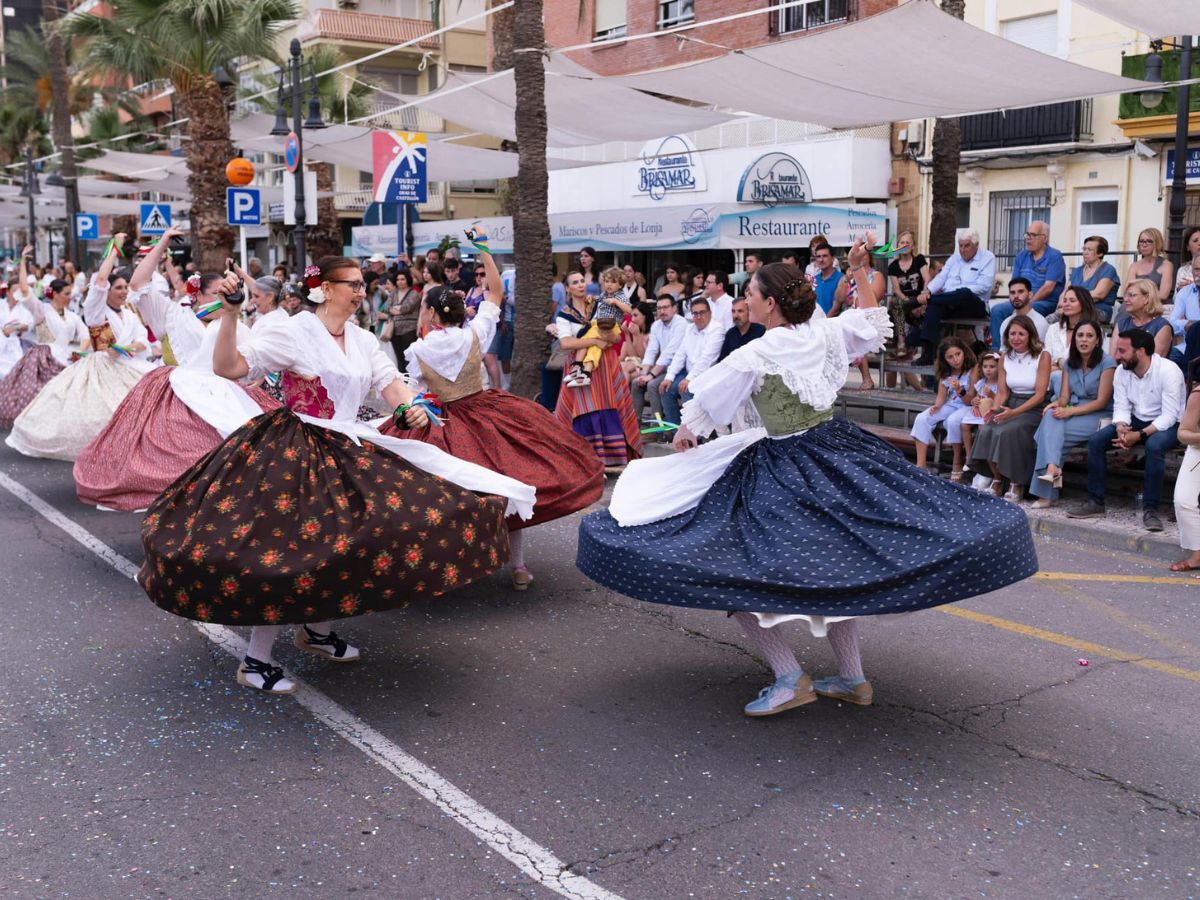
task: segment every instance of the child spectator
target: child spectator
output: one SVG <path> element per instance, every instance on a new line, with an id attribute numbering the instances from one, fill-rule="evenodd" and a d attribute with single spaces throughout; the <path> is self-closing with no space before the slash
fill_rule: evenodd
<path id="1" fill-rule="evenodd" d="M 950 421 L 955 414 L 968 409 L 965 400 L 971 389 L 971 378 L 975 363 L 974 353 L 962 339 L 948 336 L 940 344 L 935 365 L 935 376 L 938 382 L 937 394 L 934 404 L 917 416 L 911 433 L 916 442 L 916 466 L 927 469 L 927 454 L 934 426 L 941 422 L 946 422 L 947 442 L 953 449 L 951 479 L 956 482 L 962 479 L 963 449 L 960 423 L 951 427 Z"/>
<path id="2" fill-rule="evenodd" d="M 600 275 L 601 295 L 596 304 L 591 323 L 583 334 L 577 336 L 586 340 L 600 337 L 602 333 L 614 333 L 625 316 L 632 312 L 623 289 L 624 271 L 613 266 L 603 270 Z M 599 347 L 588 347 L 577 351 L 571 372 L 563 382 L 569 387 L 582 387 L 591 384 L 591 374 L 599 362 L 603 350 Z"/>
<path id="3" fill-rule="evenodd" d="M 972 376 L 974 383 L 964 401 L 965 409 L 952 416 L 952 421 L 961 429 L 966 455 L 969 460 L 974 427 L 984 424 L 984 416 L 993 408 L 999 389 L 1000 353 L 990 350 L 982 354 Z M 979 475 L 973 485 L 982 490 L 989 489 L 991 482 L 990 477 Z M 951 420 L 947 420 L 947 427 L 949 430 Z M 964 472 L 969 471 L 969 467 L 964 467 Z"/>

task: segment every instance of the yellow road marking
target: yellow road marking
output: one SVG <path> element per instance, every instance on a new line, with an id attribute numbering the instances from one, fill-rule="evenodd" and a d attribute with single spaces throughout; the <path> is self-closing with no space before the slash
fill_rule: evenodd
<path id="1" fill-rule="evenodd" d="M 1118 575 L 1092 574 L 1042 571 L 1034 575 L 1033 579 L 1050 580 L 1097 582 L 1115 583 L 1158 584 L 1200 587 L 1200 579 L 1189 577 Z"/>
<path id="2" fill-rule="evenodd" d="M 943 606 L 937 609 L 944 613 L 1018 634 L 1066 647 L 1076 651 L 1127 663 L 1169 675 L 1200 683 L 1200 672 L 1145 658 L 1141 655 L 1130 653 L 1103 645 L 1081 640 L 1065 635 L 959 607 Z"/>

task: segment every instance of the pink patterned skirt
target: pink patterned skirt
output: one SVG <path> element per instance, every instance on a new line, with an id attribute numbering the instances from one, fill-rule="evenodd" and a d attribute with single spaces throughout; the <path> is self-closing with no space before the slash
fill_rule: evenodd
<path id="1" fill-rule="evenodd" d="M 79 499 L 84 503 L 125 511 L 144 509 L 183 473 L 223 442 L 218 432 L 188 408 L 175 394 L 170 385 L 171 367 L 162 367 L 144 376 L 116 410 L 106 427 L 84 449 L 75 462 L 73 471 Z M 247 389 L 247 393 L 266 412 L 279 405 L 259 389 Z"/>
<path id="2" fill-rule="evenodd" d="M 10 429 L 15 419 L 48 383 L 65 368 L 53 355 L 48 345 L 39 345 L 29 350 L 0 382 L 0 429 Z"/>

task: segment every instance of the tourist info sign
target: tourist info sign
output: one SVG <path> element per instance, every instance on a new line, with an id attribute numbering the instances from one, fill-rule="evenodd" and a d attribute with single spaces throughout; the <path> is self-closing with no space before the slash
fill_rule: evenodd
<path id="1" fill-rule="evenodd" d="M 374 200 L 378 202 L 423 203 L 427 200 L 427 173 L 426 169 L 427 143 L 426 134 L 419 132 L 387 132 L 375 131 L 373 135 L 373 154 Z"/>

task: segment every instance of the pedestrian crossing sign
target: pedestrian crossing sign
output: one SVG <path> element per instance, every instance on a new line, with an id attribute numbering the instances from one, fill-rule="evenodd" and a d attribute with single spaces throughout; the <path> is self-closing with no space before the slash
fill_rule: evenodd
<path id="1" fill-rule="evenodd" d="M 171 210 L 168 204 L 162 203 L 142 203 L 140 209 L 140 232 L 145 235 L 162 235 L 171 225 Z"/>

